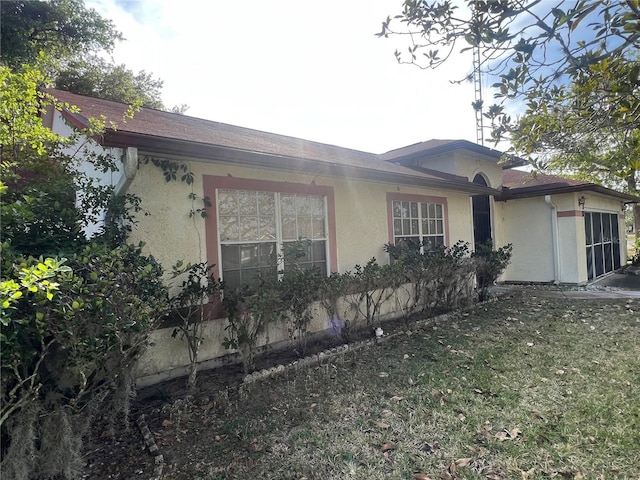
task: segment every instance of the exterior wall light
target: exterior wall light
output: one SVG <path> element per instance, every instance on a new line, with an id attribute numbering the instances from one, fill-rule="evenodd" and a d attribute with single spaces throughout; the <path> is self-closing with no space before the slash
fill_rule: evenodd
<path id="1" fill-rule="evenodd" d="M 586 204 L 586 199 L 584 195 L 578 199 L 578 204 L 584 212 L 585 202 Z"/>

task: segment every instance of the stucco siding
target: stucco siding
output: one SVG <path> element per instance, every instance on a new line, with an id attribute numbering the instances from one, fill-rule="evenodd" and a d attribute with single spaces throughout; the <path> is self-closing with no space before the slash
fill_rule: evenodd
<path id="1" fill-rule="evenodd" d="M 199 208 L 204 194 L 202 179 L 204 175 L 228 176 L 233 178 L 325 186 L 333 188 L 335 201 L 336 237 L 336 254 L 338 271 L 343 272 L 376 256 L 379 263 L 387 263 L 388 257 L 382 248 L 388 241 L 387 192 L 393 192 L 446 198 L 448 206 L 448 234 L 447 243 L 451 244 L 458 240 L 472 242 L 472 230 L 469 223 L 470 211 L 468 195 L 432 189 L 424 189 L 377 182 L 309 175 L 194 161 L 189 161 L 190 167 L 194 174 L 194 182 L 191 186 L 179 181 L 166 182 L 159 167 L 143 163 L 129 190 L 144 199 L 143 208 L 148 215 L 139 215 L 137 224 L 133 226 L 131 241 L 145 241 L 147 249 L 168 269 L 177 260 L 196 262 L 206 260 L 206 243 L 218 240 L 206 238 L 205 220 L 198 216 L 190 218 L 189 213 L 192 207 L 188 197 L 192 190 L 197 196 L 195 206 Z"/>
<path id="2" fill-rule="evenodd" d="M 554 272 L 551 223 L 551 209 L 544 201 L 544 197 L 537 197 L 527 199 L 513 200 L 503 204 L 500 209 L 501 217 L 500 222 L 504 228 L 501 237 L 504 244 L 512 243 L 513 251 L 511 262 L 503 276 L 503 281 L 530 282 L 552 282 L 554 278 Z"/>

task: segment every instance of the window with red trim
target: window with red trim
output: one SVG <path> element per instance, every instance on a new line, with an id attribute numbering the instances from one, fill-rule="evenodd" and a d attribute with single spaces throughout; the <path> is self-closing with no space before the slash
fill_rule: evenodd
<path id="1" fill-rule="evenodd" d="M 305 257 L 295 262 L 304 268 L 317 268 L 326 276 L 328 269 L 328 243 L 327 206 L 326 197 L 312 194 L 232 189 L 220 189 L 216 190 L 218 222 L 218 237 L 220 248 L 220 274 L 225 283 L 232 286 L 239 286 L 252 281 L 258 273 L 276 276 L 279 268 L 288 268 L 284 261 L 283 249 L 286 244 L 300 239 L 307 240 L 307 247 Z"/>
<path id="2" fill-rule="evenodd" d="M 404 244 L 417 247 L 419 246 L 426 247 L 429 245 L 445 245 L 445 220 L 444 205 L 439 203 L 435 203 L 412 201 L 392 200 L 391 208 L 392 212 L 393 232 L 393 243 L 397 245 Z"/>

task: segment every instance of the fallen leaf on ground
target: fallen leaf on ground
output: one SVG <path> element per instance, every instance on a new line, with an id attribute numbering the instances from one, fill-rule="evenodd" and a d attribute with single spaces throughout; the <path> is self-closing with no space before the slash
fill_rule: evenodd
<path id="1" fill-rule="evenodd" d="M 390 399 L 393 401 L 399 402 L 399 401 L 403 400 L 404 397 L 395 395 Z"/>
<path id="2" fill-rule="evenodd" d="M 512 440 L 516 439 L 522 432 L 519 428 L 515 428 L 511 430 L 509 430 L 505 429 L 501 431 L 498 432 L 494 435 L 499 441 Z"/>
<path id="3" fill-rule="evenodd" d="M 377 427 L 384 429 L 387 429 L 391 426 L 390 425 L 384 422 L 380 421 L 375 421 L 377 422 L 374 422 Z"/>
<path id="4" fill-rule="evenodd" d="M 384 378 L 389 376 L 389 373 L 385 372 L 380 372 L 378 375 L 379 377 Z"/>
<path id="5" fill-rule="evenodd" d="M 382 445 L 381 450 L 383 453 L 391 450 L 395 450 L 396 448 L 395 444 L 394 444 L 391 442 L 387 442 Z"/>
<path id="6" fill-rule="evenodd" d="M 166 419 L 162 421 L 162 427 L 166 427 L 165 428 L 170 426 L 174 424 L 173 423 L 171 420 Z"/>
<path id="7" fill-rule="evenodd" d="M 420 473 L 416 473 L 418 474 L 414 474 L 413 479 L 414 480 L 432 480 L 426 474 Z"/>
<path id="8" fill-rule="evenodd" d="M 455 465 L 459 467 L 465 467 L 469 465 L 473 460 L 473 458 L 460 458 L 455 461 Z"/>
<path id="9" fill-rule="evenodd" d="M 392 415 L 392 411 L 390 410 L 384 409 L 386 410 L 382 410 L 380 415 L 382 416 L 380 417 L 387 417 Z"/>

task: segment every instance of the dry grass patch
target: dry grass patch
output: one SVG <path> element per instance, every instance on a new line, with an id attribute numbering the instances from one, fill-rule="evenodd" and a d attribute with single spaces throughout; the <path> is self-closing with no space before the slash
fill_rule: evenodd
<path id="1" fill-rule="evenodd" d="M 638 478 L 640 459 L 640 302 L 619 300 L 586 301 L 537 297 L 525 294 L 457 315 L 446 322 L 417 328 L 367 349 L 356 351 L 313 369 L 256 383 L 223 412 L 195 407 L 186 410 L 179 427 L 159 428 L 158 438 L 172 437 L 163 449 L 173 464 L 164 477 L 174 479 L 198 478 L 351 479 L 455 479 Z"/>

